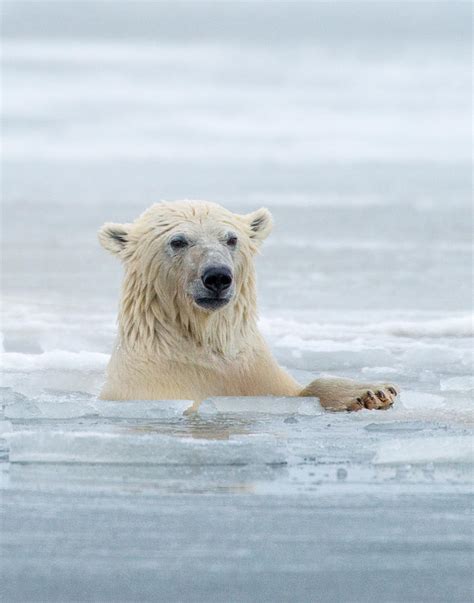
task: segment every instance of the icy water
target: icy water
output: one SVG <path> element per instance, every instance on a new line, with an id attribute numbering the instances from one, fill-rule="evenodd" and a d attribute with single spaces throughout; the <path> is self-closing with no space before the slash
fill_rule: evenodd
<path id="1" fill-rule="evenodd" d="M 4 140 L 2 242 L 2 394 L 0 479 L 2 502 L 2 598 L 6 601 L 466 601 L 472 598 L 472 233 L 469 139 L 470 56 L 460 41 L 407 40 L 378 54 L 380 40 L 368 38 L 356 51 L 348 41 L 276 40 L 222 38 L 145 40 L 71 38 L 7 37 L 3 51 Z M 183 414 L 191 401 L 103 402 L 97 399 L 114 336 L 121 267 L 97 246 L 96 231 L 104 221 L 129 221 L 154 200 L 186 198 L 208 198 L 242 213 L 266 204 L 275 216 L 275 230 L 257 259 L 262 329 L 277 359 L 304 384 L 322 373 L 399 384 L 402 397 L 390 411 L 333 414 L 322 411 L 316 400 L 214 399 L 203 404 L 197 416 Z"/>

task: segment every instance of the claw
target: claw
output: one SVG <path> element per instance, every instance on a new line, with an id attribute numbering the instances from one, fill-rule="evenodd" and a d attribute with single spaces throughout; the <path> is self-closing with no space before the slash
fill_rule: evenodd
<path id="1" fill-rule="evenodd" d="M 378 397 L 383 401 L 387 400 L 387 398 L 385 394 L 382 390 L 378 390 L 376 393 L 377 397 Z"/>
<path id="2" fill-rule="evenodd" d="M 398 394 L 397 390 L 394 387 L 390 386 L 387 388 L 390 393 L 395 396 L 399 395 Z"/>
<path id="3" fill-rule="evenodd" d="M 356 411 L 360 410 L 364 408 L 364 406 L 360 398 L 358 398 L 357 401 L 348 406 L 347 409 L 349 411 Z"/>
<path id="4" fill-rule="evenodd" d="M 370 410 L 371 410 L 379 408 L 380 402 L 380 401 L 374 394 L 371 390 L 368 390 L 366 394 L 366 398 L 364 402 L 365 409 L 366 408 Z"/>

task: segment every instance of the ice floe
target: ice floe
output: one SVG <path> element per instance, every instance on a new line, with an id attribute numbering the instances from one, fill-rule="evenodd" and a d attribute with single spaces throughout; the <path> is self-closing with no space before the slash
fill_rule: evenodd
<path id="1" fill-rule="evenodd" d="M 449 391 L 466 392 L 474 390 L 474 376 L 470 375 L 466 375 L 464 376 L 454 377 L 446 379 L 442 379 L 440 383 L 440 387 L 441 391 Z"/>
<path id="2" fill-rule="evenodd" d="M 282 397 L 215 397 L 205 400 L 199 407 L 199 414 L 232 413 L 266 414 L 271 415 L 290 415 L 294 414 L 314 416 L 322 414 L 324 411 L 320 405 L 318 398 L 308 397 L 295 398 Z"/>
<path id="3" fill-rule="evenodd" d="M 286 461 L 285 451 L 281 442 L 271 435 L 256 434 L 232 436 L 227 440 L 213 440 L 194 438 L 180 438 L 160 434 L 143 432 L 130 426 L 128 433 L 110 433 L 94 431 L 45 431 L 19 431 L 6 435 L 10 450 L 10 462 L 92 463 L 170 465 L 233 465 L 282 463 Z"/>
<path id="4" fill-rule="evenodd" d="M 406 439 L 397 439 L 382 443 L 377 450 L 374 460 L 374 464 L 411 464 L 434 463 L 474 463 L 474 445 L 472 437 L 464 436 L 456 437 L 418 438 Z"/>
<path id="5" fill-rule="evenodd" d="M 19 420 L 42 419 L 69 419 L 87 417 L 142 419 L 165 418 L 179 416 L 192 405 L 192 401 L 182 401 L 178 400 L 166 401 L 134 401 L 118 402 L 96 400 L 87 402 L 70 401 L 32 401 L 12 403 L 5 407 L 5 418 Z"/>
<path id="6" fill-rule="evenodd" d="M 407 390 L 400 392 L 400 399 L 402 406 L 410 410 L 425 409 L 432 409 L 443 408 L 445 405 L 445 399 L 441 396 L 429 393 Z"/>

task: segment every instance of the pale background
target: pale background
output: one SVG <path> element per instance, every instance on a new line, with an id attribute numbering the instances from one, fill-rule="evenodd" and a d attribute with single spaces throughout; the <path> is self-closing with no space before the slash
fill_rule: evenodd
<path id="1" fill-rule="evenodd" d="M 5 399 L 20 406 L 5 412 L 6 428 L 32 433 L 20 446 L 41 461 L 41 438 L 59 430 L 55 465 L 8 464 L 9 448 L 5 443 L 2 482 L 6 505 L 8 600 L 148 600 L 163 592 L 164 600 L 317 600 L 320 591 L 328 601 L 467 601 L 472 594 L 469 518 L 469 417 L 472 382 L 471 37 L 470 2 L 30 2 L 2 1 L 2 290 L 3 380 Z M 278 360 L 305 383 L 322 372 L 366 379 L 395 380 L 406 393 L 398 407 L 387 414 L 296 419 L 296 425 L 273 417 L 217 420 L 197 427 L 171 417 L 153 428 L 171 434 L 180 447 L 183 433 L 211 439 L 245 432 L 285 437 L 291 451 L 287 472 L 258 471 L 259 447 L 250 455 L 249 470 L 220 469 L 111 466 L 98 432 L 106 427 L 83 412 L 77 422 L 59 421 L 47 413 L 38 424 L 36 402 L 87 405 L 97 394 L 113 342 L 121 267 L 99 247 L 95 232 L 104 221 L 129 221 L 154 201 L 201 197 L 244 213 L 265 204 L 275 216 L 275 230 L 258 261 L 261 326 Z M 93 465 L 68 466 L 69 437 L 82 428 L 94 432 L 100 449 Z M 385 460 L 393 439 L 409 440 L 406 459 L 384 474 L 372 463 L 376 452 Z"/>

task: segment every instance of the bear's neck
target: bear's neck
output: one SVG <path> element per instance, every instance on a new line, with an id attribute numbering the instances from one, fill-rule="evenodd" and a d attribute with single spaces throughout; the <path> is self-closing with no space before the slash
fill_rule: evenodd
<path id="1" fill-rule="evenodd" d="M 251 273 L 237 292 L 233 302 L 221 310 L 210 313 L 200 311 L 189 304 L 184 308 L 176 307 L 180 304 L 163 303 L 152 286 L 144 285 L 139 275 L 135 273 L 128 273 L 125 277 L 119 315 L 119 328 L 120 348 L 126 350 L 128 354 L 147 357 L 152 360 L 161 359 L 196 364 L 196 353 L 204 364 L 236 359 L 240 356 L 248 354 L 249 347 L 258 340 L 255 273 Z"/>

